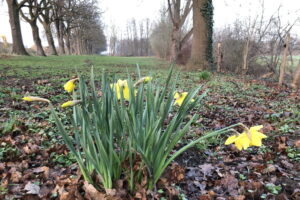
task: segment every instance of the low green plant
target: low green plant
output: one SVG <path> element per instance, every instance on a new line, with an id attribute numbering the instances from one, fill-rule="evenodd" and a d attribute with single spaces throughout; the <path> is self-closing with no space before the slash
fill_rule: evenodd
<path id="1" fill-rule="evenodd" d="M 295 161 L 300 162 L 300 148 L 288 147 L 286 150 L 287 156 L 291 159 Z"/>
<path id="2" fill-rule="evenodd" d="M 210 80 L 212 76 L 211 72 L 204 70 L 205 71 L 201 71 L 199 74 L 199 79 L 205 81 L 206 81 Z"/>
<path id="3" fill-rule="evenodd" d="M 267 188 L 269 192 L 276 195 L 280 193 L 279 192 L 283 189 L 282 188 L 279 184 L 278 186 L 273 184 L 274 183 L 268 183 L 270 184 L 266 184 L 266 188 Z"/>
<path id="4" fill-rule="evenodd" d="M 21 153 L 18 149 L 11 145 L 7 143 L 3 142 L 0 145 L 0 162 L 6 160 L 8 160 L 13 159 L 21 154 Z"/>
<path id="5" fill-rule="evenodd" d="M 71 153 L 66 154 L 68 155 L 62 154 L 57 154 L 54 152 L 50 154 L 50 159 L 51 157 L 52 161 L 60 165 L 65 166 L 69 166 L 76 162 L 75 156 Z"/>

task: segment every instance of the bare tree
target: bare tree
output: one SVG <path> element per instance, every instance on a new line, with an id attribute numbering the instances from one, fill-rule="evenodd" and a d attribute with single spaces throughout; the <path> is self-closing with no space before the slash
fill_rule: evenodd
<path id="1" fill-rule="evenodd" d="M 171 42 L 172 24 L 171 19 L 167 16 L 165 14 L 167 9 L 163 8 L 160 12 L 161 13 L 160 18 L 158 22 L 154 23 L 150 37 L 150 42 L 151 48 L 154 54 L 159 57 L 164 59 L 168 59 L 170 56 L 171 49 L 171 45 L 172 41 Z"/>
<path id="2" fill-rule="evenodd" d="M 168 7 L 169 15 L 171 19 L 172 23 L 172 31 L 171 38 L 172 42 L 171 47 L 171 58 L 170 58 L 172 62 L 177 62 L 180 52 L 182 46 L 184 42 L 186 42 L 190 37 L 192 33 L 192 29 L 187 32 L 185 36 L 182 36 L 182 27 L 187 19 L 188 15 L 192 9 L 192 0 L 186 0 L 184 5 L 182 9 L 181 7 L 182 1 L 180 0 L 172 0 L 172 4 L 170 0 L 168 0 Z"/>
<path id="3" fill-rule="evenodd" d="M 44 29 L 51 55 L 58 55 L 57 51 L 56 50 L 52 33 L 51 26 L 51 25 L 53 21 L 53 14 L 52 1 L 50 0 L 43 0 L 41 6 L 42 4 L 43 9 L 41 11 L 39 17 L 38 15 L 39 22 L 43 25 Z"/>
<path id="4" fill-rule="evenodd" d="M 25 2 L 25 0 L 22 1 L 18 3 L 18 1 L 16 0 L 6 0 L 8 6 L 9 18 L 13 43 L 12 48 L 12 52 L 13 54 L 22 55 L 29 55 L 26 51 L 23 42 L 21 28 L 20 23 L 20 19 L 19 12 L 21 8 Z"/>
<path id="5" fill-rule="evenodd" d="M 36 48 L 37 55 L 42 56 L 46 56 L 46 55 L 43 49 L 41 40 L 39 34 L 39 29 L 37 25 L 37 21 L 38 17 L 39 16 L 42 9 L 41 7 L 42 1 L 34 0 L 26 0 L 22 8 L 20 11 L 22 18 L 30 24 L 32 30 L 32 34 L 33 38 Z M 29 9 L 26 11 L 28 12 L 24 12 L 25 8 Z"/>

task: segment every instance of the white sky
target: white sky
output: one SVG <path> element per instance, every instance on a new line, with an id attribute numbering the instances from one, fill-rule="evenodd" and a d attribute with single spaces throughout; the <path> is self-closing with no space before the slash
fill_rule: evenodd
<path id="1" fill-rule="evenodd" d="M 148 18 L 152 21 L 155 21 L 159 16 L 159 10 L 168 0 L 99 0 L 99 6 L 103 12 L 104 10 L 103 17 L 106 31 L 104 33 L 109 34 L 111 25 L 115 25 L 119 32 L 125 29 L 127 22 L 134 18 L 138 21 Z M 213 0 L 215 10 L 214 11 L 215 28 L 219 28 L 232 23 L 236 18 L 242 19 L 248 16 L 252 16 L 259 11 L 259 0 Z M 281 4 L 281 15 L 284 23 L 293 22 L 296 18 L 300 16 L 300 0 L 265 0 L 265 13 L 266 17 L 272 15 Z M 10 29 L 6 2 L 2 1 L 5 3 L 0 3 L 0 35 L 6 35 L 9 42 L 11 42 Z M 31 30 L 28 24 L 21 22 L 24 44 L 28 47 L 33 45 Z M 292 32 L 300 36 L 300 22 L 294 28 Z M 47 44 L 44 38 L 42 43 L 47 46 Z M 40 34 L 43 38 L 43 33 Z"/>

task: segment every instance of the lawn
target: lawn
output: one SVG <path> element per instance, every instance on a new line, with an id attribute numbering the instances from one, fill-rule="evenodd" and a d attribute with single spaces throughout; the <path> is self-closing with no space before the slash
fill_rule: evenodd
<path id="1" fill-rule="evenodd" d="M 246 126 L 264 125 L 263 132 L 269 137 L 263 141 L 264 145 L 260 147 L 252 147 L 242 151 L 237 150 L 234 146 L 225 146 L 224 142 L 227 136 L 219 136 L 198 144 L 188 150 L 172 163 L 159 182 L 156 195 L 157 199 L 244 199 L 299 199 L 300 163 L 300 122 L 300 98 L 298 93 L 287 88 L 279 89 L 271 84 L 249 78 L 241 78 L 231 75 L 217 74 L 213 73 L 208 76 L 204 76 L 199 72 L 188 72 L 176 67 L 172 80 L 178 75 L 176 89 L 181 92 L 203 85 L 198 95 L 208 90 L 208 94 L 196 108 L 190 112 L 188 119 L 198 113 L 199 117 L 176 147 L 178 148 L 199 137 L 211 131 L 217 130 L 242 121 Z M 80 199 L 86 195 L 81 174 L 79 173 L 75 158 L 66 147 L 50 113 L 49 107 L 43 103 L 27 102 L 22 101 L 22 97 L 27 95 L 44 97 L 52 101 L 62 119 L 63 124 L 70 130 L 69 116 L 71 110 L 58 108 L 60 104 L 68 99 L 69 95 L 64 91 L 62 86 L 67 80 L 76 77 L 78 72 L 88 79 L 92 65 L 98 81 L 104 71 L 108 72 L 111 80 L 115 78 L 137 77 L 136 68 L 138 63 L 142 76 L 152 76 L 155 84 L 162 85 L 166 78 L 170 67 L 167 62 L 154 58 L 91 56 L 62 56 L 32 57 L 0 57 L 0 199 Z M 127 193 L 125 183 L 121 187 L 126 190 L 121 199 L 140 199 L 147 191 L 139 190 L 136 194 Z"/>

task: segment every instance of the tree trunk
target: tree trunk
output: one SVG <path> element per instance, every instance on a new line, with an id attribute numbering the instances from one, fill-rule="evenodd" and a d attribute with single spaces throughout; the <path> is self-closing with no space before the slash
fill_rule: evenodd
<path id="1" fill-rule="evenodd" d="M 37 25 L 36 20 L 33 20 L 30 24 L 32 31 L 33 39 L 36 46 L 36 51 L 38 52 L 36 52 L 38 56 L 46 56 L 46 55 L 43 49 L 41 41 L 39 34 L 39 29 Z"/>
<path id="2" fill-rule="evenodd" d="M 55 20 L 55 24 L 57 35 L 59 47 L 59 50 L 60 54 L 65 54 L 64 42 L 63 37 L 61 32 L 62 32 L 61 28 L 61 24 L 60 20 L 56 19 L 58 20 Z"/>
<path id="3" fill-rule="evenodd" d="M 6 0 L 8 5 L 9 16 L 9 20 L 11 28 L 12 40 L 13 40 L 12 49 L 12 54 L 23 55 L 29 55 L 26 51 L 23 43 L 21 30 L 20 23 L 19 9 L 16 0 Z"/>
<path id="4" fill-rule="evenodd" d="M 177 62 L 180 50 L 180 28 L 178 26 L 174 26 L 173 24 L 173 28 L 171 36 L 171 53 L 170 58 L 171 62 L 177 63 L 175 62 Z"/>
<path id="5" fill-rule="evenodd" d="M 248 36 L 246 43 L 244 47 L 243 58 L 242 74 L 246 75 L 245 74 L 247 73 L 248 69 L 248 57 L 249 51 L 250 39 Z"/>
<path id="6" fill-rule="evenodd" d="M 278 85 L 279 87 L 282 86 L 283 82 L 284 82 L 284 78 L 285 74 L 286 63 L 288 52 L 289 47 L 290 35 L 288 32 L 285 40 L 284 49 L 284 50 L 281 63 L 280 69 L 279 80 Z"/>
<path id="7" fill-rule="evenodd" d="M 71 55 L 71 49 L 70 42 L 70 38 L 69 33 L 66 33 L 65 36 L 65 43 L 68 56 L 69 55 Z"/>
<path id="8" fill-rule="evenodd" d="M 44 28 L 48 44 L 50 52 L 50 55 L 58 55 L 55 47 L 54 41 L 51 30 L 50 23 L 49 23 L 43 22 L 45 23 L 42 23 Z"/>
<path id="9" fill-rule="evenodd" d="M 300 87 L 300 61 L 294 75 L 293 80 L 291 84 L 292 87 L 296 89 Z"/>
<path id="10" fill-rule="evenodd" d="M 218 43 L 217 46 L 217 72 L 221 72 L 221 68 L 222 56 L 222 52 L 221 48 L 222 44 L 220 43 Z"/>
<path id="11" fill-rule="evenodd" d="M 191 57 L 189 63 L 190 67 L 200 69 L 200 70 L 207 69 L 210 63 L 211 62 L 207 59 L 212 56 L 211 54 L 210 43 L 212 36 L 212 27 L 209 28 L 209 26 L 212 26 L 212 21 L 207 19 L 212 18 L 212 10 L 208 14 L 206 7 L 210 4 L 211 0 L 193 0 L 193 31 L 192 48 Z"/>

